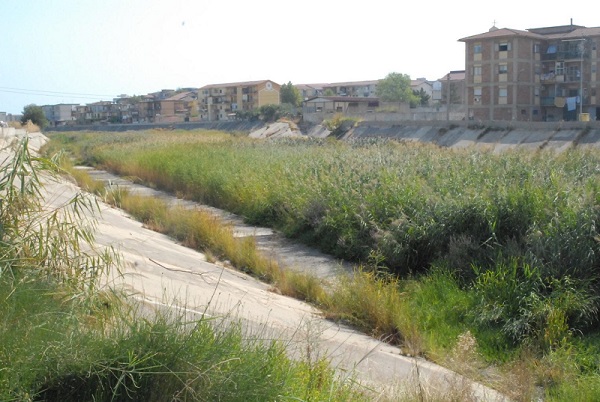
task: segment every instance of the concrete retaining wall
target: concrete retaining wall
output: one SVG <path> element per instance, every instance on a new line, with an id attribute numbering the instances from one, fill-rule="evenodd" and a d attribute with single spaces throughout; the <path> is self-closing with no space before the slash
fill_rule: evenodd
<path id="1" fill-rule="evenodd" d="M 445 123 L 438 122 L 436 125 L 431 122 L 399 122 L 395 124 L 384 124 L 376 122 L 361 122 L 343 138 L 385 138 L 403 141 L 413 141 L 430 142 L 444 147 L 455 148 L 476 147 L 492 149 L 497 152 L 515 148 L 539 149 L 548 148 L 563 151 L 571 147 L 589 147 L 600 148 L 600 126 L 599 122 L 588 123 L 578 122 L 564 123 L 492 122 L 485 123 L 468 121 Z"/>

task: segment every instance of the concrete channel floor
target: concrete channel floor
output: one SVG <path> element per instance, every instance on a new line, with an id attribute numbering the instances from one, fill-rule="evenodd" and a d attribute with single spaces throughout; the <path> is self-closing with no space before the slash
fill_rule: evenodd
<path id="1" fill-rule="evenodd" d="M 508 399 L 492 389 L 471 381 L 449 370 L 420 358 L 413 358 L 403 355 L 401 349 L 323 318 L 319 311 L 311 305 L 270 291 L 270 286 L 240 272 L 207 261 L 203 254 L 180 245 L 168 237 L 147 229 L 124 212 L 100 202 L 100 211 L 92 217 L 96 222 L 96 244 L 99 250 L 111 246 L 121 255 L 123 268 L 109 273 L 106 278 L 106 285 L 126 292 L 131 300 L 159 309 L 174 309 L 192 317 L 207 316 L 240 322 L 248 336 L 259 336 L 265 339 L 277 339 L 286 345 L 291 356 L 302 358 L 326 357 L 342 378 L 351 379 L 372 392 L 374 400 L 394 400 L 406 390 L 421 387 L 429 394 L 438 395 L 441 400 L 452 390 L 460 386 L 464 395 L 480 401 L 503 401 Z M 49 208 L 63 208 L 81 190 L 70 181 L 47 181 L 44 190 L 45 205 Z M 315 256 L 315 264 L 334 265 L 315 269 L 326 277 L 341 266 L 317 252 L 305 250 L 301 253 L 303 263 L 309 256 Z M 43 142 L 43 137 L 33 135 L 29 146 L 35 149 Z M 251 232 L 268 234 L 268 229 L 251 228 Z M 6 157 L 7 151 L 5 147 L 2 152 Z M 149 195 L 155 190 L 147 189 Z M 272 243 L 268 248 L 276 249 Z"/>

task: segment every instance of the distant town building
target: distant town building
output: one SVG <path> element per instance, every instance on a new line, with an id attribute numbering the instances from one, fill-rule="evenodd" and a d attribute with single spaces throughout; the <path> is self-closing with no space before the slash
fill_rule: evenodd
<path id="1" fill-rule="evenodd" d="M 54 105 L 45 105 L 41 106 L 43 112 L 50 125 L 55 126 L 60 126 L 69 124 L 73 124 L 76 119 L 75 112 L 77 104 L 58 104 Z"/>
<path id="2" fill-rule="evenodd" d="M 323 87 L 328 84 L 318 83 L 316 84 L 298 84 L 293 86 L 298 89 L 300 93 L 303 100 L 308 100 L 308 99 L 323 95 Z"/>
<path id="3" fill-rule="evenodd" d="M 487 32 L 459 39 L 466 44 L 465 54 L 466 68 L 466 102 L 469 119 L 536 121 L 584 120 L 600 120 L 600 105 L 598 97 L 600 86 L 597 69 L 600 62 L 598 50 L 600 43 L 600 27 L 589 28 L 576 25 L 569 25 L 521 30 L 493 27 Z"/>
<path id="4" fill-rule="evenodd" d="M 363 97 L 376 97 L 376 93 L 377 85 L 379 80 L 372 80 L 368 81 L 364 81 L 344 82 L 327 84 L 323 86 L 323 93 L 326 94 L 328 90 L 336 96 Z"/>
<path id="5" fill-rule="evenodd" d="M 201 119 L 210 121 L 234 119 L 236 111 L 248 111 L 257 109 L 267 104 L 280 105 L 280 85 L 270 80 L 263 80 L 261 81 L 254 81 L 218 84 L 207 85 L 200 88 L 198 92 L 198 96 L 201 109 Z"/>

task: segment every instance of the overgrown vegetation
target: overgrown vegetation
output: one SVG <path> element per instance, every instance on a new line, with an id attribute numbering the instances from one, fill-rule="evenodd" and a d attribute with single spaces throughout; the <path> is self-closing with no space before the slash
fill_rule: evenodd
<path id="1" fill-rule="evenodd" d="M 6 158 L 0 168 L 0 228 L 0 401 L 74 401 L 255 400 L 362 400 L 367 398 L 350 387 L 337 381 L 325 361 L 319 359 L 292 361 L 286 355 L 283 345 L 260 334 L 246 334 L 237 324 L 200 317 L 192 323 L 181 313 L 168 309 L 150 317 L 124 301 L 120 294 L 101 287 L 102 274 L 118 267 L 117 255 L 110 250 L 93 250 L 94 221 L 87 218 L 95 208 L 94 198 L 80 194 L 62 204 L 54 206 L 42 203 L 43 183 L 58 167 L 53 160 L 31 156 L 25 141 L 10 153 L 2 151 Z"/>
<path id="2" fill-rule="evenodd" d="M 219 134 L 145 133 L 110 135 L 62 134 L 53 136 L 56 146 L 74 145 L 80 149 L 79 158 L 122 174 L 139 178 L 150 185 L 241 214 L 254 223 L 270 225 L 330 253 L 374 266 L 342 284 L 325 306 L 332 317 L 343 319 L 372 333 L 402 342 L 417 354 L 425 354 L 439 362 L 450 353 L 460 336 L 468 329 L 476 341 L 476 349 L 483 365 L 503 363 L 504 367 L 528 367 L 529 377 L 522 389 L 534 390 L 536 385 L 546 386 L 549 399 L 566 400 L 573 392 L 573 384 L 589 387 L 591 400 L 596 399 L 600 373 L 597 338 L 598 284 L 600 237 L 598 226 L 600 214 L 600 155 L 595 151 L 571 150 L 558 155 L 550 152 L 508 152 L 501 155 L 472 150 L 445 150 L 432 146 L 376 141 L 355 143 L 315 140 L 252 141 Z"/>
<path id="3" fill-rule="evenodd" d="M 21 122 L 24 125 L 30 122 L 41 128 L 45 128 L 49 123 L 41 107 L 34 104 L 30 104 L 25 106 L 22 113 Z"/>
<path id="4" fill-rule="evenodd" d="M 327 119 L 322 122 L 322 124 L 326 129 L 330 131 L 330 135 L 336 138 L 340 138 L 344 136 L 349 130 L 356 126 L 356 125 L 359 120 L 356 118 L 344 116 L 343 114 L 337 112 L 331 119 Z"/>

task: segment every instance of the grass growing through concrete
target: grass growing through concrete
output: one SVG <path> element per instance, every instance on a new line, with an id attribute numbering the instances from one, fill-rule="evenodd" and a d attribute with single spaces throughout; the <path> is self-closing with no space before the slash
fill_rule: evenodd
<path id="1" fill-rule="evenodd" d="M 483 362 L 510 365 L 514 361 L 529 362 L 530 382 L 546 387 L 549 398 L 563 399 L 575 381 L 597 383 L 600 367 L 587 353 L 598 356 L 596 336 L 598 326 L 600 247 L 598 224 L 600 219 L 600 156 L 599 152 L 571 150 L 559 155 L 549 152 L 509 152 L 499 155 L 473 150 L 452 151 L 425 145 L 398 144 L 392 142 L 346 143 L 318 140 L 252 141 L 216 133 L 144 133 L 115 134 L 62 134 L 53 136 L 57 146 L 77 144 L 85 149 L 78 157 L 165 190 L 244 215 L 250 222 L 272 226 L 335 255 L 376 266 L 380 276 L 366 270 L 341 286 L 328 313 L 373 333 L 403 342 L 412 350 L 442 361 L 468 328 L 475 338 L 478 352 Z"/>
<path id="2" fill-rule="evenodd" d="M 282 400 L 367 400 L 365 396 L 347 384 L 338 382 L 324 360 L 289 360 L 282 344 L 270 339 L 271 334 L 247 334 L 235 323 L 201 317 L 192 321 L 171 308 L 149 315 L 140 307 L 124 303 L 121 295 L 102 287 L 102 273 L 118 267 L 118 257 L 110 250 L 93 250 L 94 221 L 86 218 L 95 208 L 95 199 L 81 194 L 50 210 L 42 201 L 43 185 L 58 168 L 51 160 L 31 156 L 25 142 L 15 147 L 0 167 L 0 228 L 0 401 L 118 401 L 211 400 L 245 401 Z"/>

